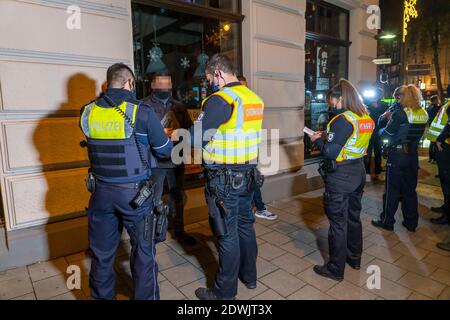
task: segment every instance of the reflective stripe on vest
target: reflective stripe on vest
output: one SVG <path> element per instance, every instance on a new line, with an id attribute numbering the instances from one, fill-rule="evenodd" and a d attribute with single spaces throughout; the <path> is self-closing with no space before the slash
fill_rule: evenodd
<path id="1" fill-rule="evenodd" d="M 205 147 L 203 151 L 203 159 L 206 163 L 229 164 L 239 164 L 248 163 L 257 160 L 259 147 L 261 140 L 261 135 L 264 107 L 263 101 L 253 92 L 245 86 L 240 85 L 232 87 L 225 87 L 211 96 L 218 95 L 233 107 L 231 118 L 227 122 L 220 125 L 212 139 Z"/>
<path id="2" fill-rule="evenodd" d="M 448 116 L 447 111 L 450 106 L 450 102 L 446 104 L 441 108 L 431 124 L 427 132 L 426 137 L 426 138 L 432 142 L 436 142 L 437 138 L 443 130 L 445 126 L 448 121 Z"/>
<path id="3" fill-rule="evenodd" d="M 149 172 L 140 158 L 136 141 L 133 137 L 133 128 L 136 118 L 138 106 L 130 103 L 124 102 L 118 107 L 132 122 L 132 124 L 128 123 L 122 114 L 113 108 L 102 108 L 94 102 L 84 108 L 83 114 L 81 115 L 80 124 L 83 132 L 87 138 L 88 146 L 88 153 L 92 171 L 96 174 L 99 179 L 108 182 L 112 178 L 140 178 L 144 179 L 148 176 Z"/>
<path id="4" fill-rule="evenodd" d="M 339 116 L 344 116 L 348 122 L 353 126 L 353 132 L 342 149 L 336 160 L 338 162 L 342 162 L 346 160 L 352 160 L 361 158 L 365 156 L 371 137 L 375 127 L 375 122 L 371 119 L 369 115 L 358 116 L 357 114 L 351 111 L 347 111 L 333 118 L 330 122 L 327 127 L 327 133 L 329 133 L 332 124 Z"/>

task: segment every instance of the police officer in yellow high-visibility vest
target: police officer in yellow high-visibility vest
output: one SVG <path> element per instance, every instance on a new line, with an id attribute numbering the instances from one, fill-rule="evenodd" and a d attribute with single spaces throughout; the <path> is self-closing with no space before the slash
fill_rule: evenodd
<path id="1" fill-rule="evenodd" d="M 440 217 L 431 219 L 432 223 L 444 225 L 449 222 L 447 214 L 445 214 L 450 208 L 450 177 L 448 173 L 450 165 L 450 159 L 447 155 L 450 151 L 446 148 L 442 150 L 436 148 L 435 152 L 439 173 L 440 182 L 444 197 L 444 204 L 440 207 L 434 207 L 430 209 L 434 212 L 443 214 Z M 439 136 L 440 136 L 449 120 L 450 110 L 450 101 L 441 108 L 433 120 L 428 129 L 426 135 L 427 139 L 436 144 Z"/>
<path id="2" fill-rule="evenodd" d="M 408 231 L 415 232 L 418 224 L 418 202 L 416 189 L 417 185 L 419 168 L 418 151 L 419 143 L 425 131 L 428 120 L 428 113 L 420 106 L 421 98 L 421 94 L 419 89 L 413 85 L 408 85 L 402 92 L 400 98 L 400 103 L 404 109 L 395 111 L 386 128 L 382 129 L 382 140 L 388 140 L 390 150 L 387 158 L 386 171 L 385 192 L 383 198 L 383 211 L 378 219 L 371 221 L 374 226 L 390 231 L 394 231 L 395 216 L 401 197 L 402 205 L 403 220 L 402 224 Z"/>
<path id="3" fill-rule="evenodd" d="M 135 78 L 131 69 L 126 64 L 118 63 L 111 66 L 107 72 L 107 80 L 108 88 L 104 95 L 82 108 L 80 126 L 87 139 L 87 146 L 91 172 L 87 179 L 91 196 L 88 209 L 89 246 L 92 252 L 90 278 L 91 297 L 95 299 L 108 300 L 115 300 L 115 279 L 114 264 L 116 252 L 120 242 L 122 227 L 127 229 L 132 247 L 130 261 L 131 271 L 133 278 L 133 298 L 141 300 L 156 300 L 160 298 L 157 276 L 158 268 L 155 258 L 156 254 L 155 239 L 149 230 L 153 228 L 147 222 L 152 221 L 152 210 L 154 205 L 148 182 L 151 172 L 152 155 L 162 158 L 170 158 L 173 145 L 165 133 L 158 119 L 151 108 L 137 100 L 134 94 L 135 86 Z"/>
<path id="4" fill-rule="evenodd" d="M 191 131 L 192 138 L 197 134 L 193 128 L 202 127 L 203 144 L 199 147 L 203 149 L 203 162 L 207 180 L 205 192 L 209 212 L 210 224 L 214 234 L 218 239 L 219 267 L 212 288 L 198 288 L 195 293 L 200 300 L 233 300 L 237 294 L 239 278 L 249 289 L 255 289 L 257 281 L 256 261 L 257 257 L 257 246 L 254 225 L 255 219 L 251 209 L 254 190 L 261 185 L 257 165 L 264 109 L 264 102 L 246 86 L 241 85 L 236 76 L 236 71 L 232 61 L 224 54 L 215 54 L 206 65 L 206 75 L 211 84 L 214 93 L 204 101 L 201 114 Z"/>
<path id="5" fill-rule="evenodd" d="M 355 87 L 349 82 L 345 80 L 340 80 L 339 84 L 332 88 L 328 95 L 339 98 L 336 108 L 344 110 L 344 112 L 334 117 L 328 125 L 326 133 L 317 132 L 309 137 L 325 158 L 321 165 L 320 171 L 325 183 L 324 204 L 325 210 L 330 223 L 328 238 L 329 248 L 329 261 L 323 266 L 315 266 L 314 270 L 318 275 L 340 281 L 344 278 L 345 263 L 355 269 L 360 269 L 363 244 L 362 227 L 360 218 L 361 204 L 366 178 L 364 159 L 375 125 L 362 101 Z"/>
<path id="6" fill-rule="evenodd" d="M 436 142 L 437 152 L 437 157 L 438 163 L 441 163 L 440 168 L 441 183 L 444 195 L 447 195 L 447 201 L 443 207 L 443 216 L 446 216 L 446 220 L 449 225 L 450 221 L 450 205 L 449 201 L 450 187 L 450 120 L 444 127 L 441 133 L 437 138 Z M 445 240 L 441 243 L 437 243 L 437 247 L 441 249 L 446 251 L 450 251 L 450 233 Z"/>

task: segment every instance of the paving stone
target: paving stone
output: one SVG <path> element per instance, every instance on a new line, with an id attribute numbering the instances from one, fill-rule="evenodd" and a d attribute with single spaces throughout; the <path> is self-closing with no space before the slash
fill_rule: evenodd
<path id="1" fill-rule="evenodd" d="M 393 264 L 385 262 L 385 261 L 379 259 L 375 259 L 368 264 L 373 265 L 380 266 L 381 276 L 387 279 L 392 281 L 396 281 L 400 279 L 403 275 L 405 275 L 408 271 Z"/>
<path id="2" fill-rule="evenodd" d="M 33 285 L 37 300 L 44 300 L 66 293 L 70 291 L 66 283 L 66 279 L 64 275 L 58 275 L 35 282 L 34 281 Z"/>
<path id="3" fill-rule="evenodd" d="M 18 297 L 33 292 L 33 287 L 30 278 L 26 277 L 24 278 L 13 278 L 0 282 L 0 300 L 6 300 Z"/>
<path id="4" fill-rule="evenodd" d="M 36 300 L 36 298 L 34 292 L 32 292 L 27 294 L 11 299 L 12 300 Z"/>
<path id="5" fill-rule="evenodd" d="M 48 300 L 87 300 L 87 299 L 82 290 L 74 290 L 51 298 Z"/>
<path id="6" fill-rule="evenodd" d="M 334 300 L 332 297 L 309 285 L 306 285 L 298 291 L 291 295 L 286 299 L 290 300 Z"/>
<path id="7" fill-rule="evenodd" d="M 257 260 L 257 273 L 259 278 L 264 276 L 278 269 L 278 266 L 275 265 L 265 260 L 260 257 L 258 257 Z"/>
<path id="8" fill-rule="evenodd" d="M 185 263 L 175 267 L 162 271 L 162 273 L 171 283 L 177 287 L 180 287 L 194 281 L 204 277 L 204 273 L 199 270 L 189 263 Z"/>
<path id="9" fill-rule="evenodd" d="M 439 297 L 439 300 L 450 300 L 450 287 L 447 287 L 442 293 Z"/>
<path id="10" fill-rule="evenodd" d="M 61 258 L 49 261 L 36 263 L 27 267 L 32 281 L 35 282 L 47 278 L 60 274 L 66 273 L 68 265 L 64 258 Z"/>
<path id="11" fill-rule="evenodd" d="M 186 285 L 179 287 L 179 289 L 188 300 L 198 300 L 198 299 L 195 294 L 195 290 L 199 288 L 204 288 L 208 287 L 207 284 L 207 280 L 206 278 L 203 278 L 196 280 Z"/>
<path id="12" fill-rule="evenodd" d="M 438 269 L 429 277 L 432 279 L 444 284 L 448 286 L 450 286 L 450 271 L 449 271 L 442 269 Z"/>
<path id="13" fill-rule="evenodd" d="M 27 267 L 21 267 L 19 268 L 15 268 L 0 272 L 0 286 L 2 281 L 4 281 L 16 279 L 28 279 L 29 277 L 28 271 Z"/>
<path id="14" fill-rule="evenodd" d="M 392 263 L 399 259 L 402 255 L 401 253 L 392 249 L 391 249 L 376 245 L 371 247 L 366 250 L 366 254 L 367 253 L 373 256 L 389 263 Z"/>
<path id="15" fill-rule="evenodd" d="M 279 222 L 271 226 L 272 229 L 284 234 L 287 235 L 290 233 L 291 233 L 300 229 L 299 227 L 282 221 Z"/>
<path id="16" fill-rule="evenodd" d="M 298 241 L 291 241 L 281 246 L 282 249 L 291 253 L 299 257 L 303 257 L 315 251 L 316 251 L 316 249 L 302 242 Z"/>
<path id="17" fill-rule="evenodd" d="M 173 250 L 170 250 L 163 252 L 156 255 L 156 262 L 157 260 L 159 270 L 161 271 L 186 263 L 186 259 Z"/>
<path id="18" fill-rule="evenodd" d="M 305 285 L 305 283 L 299 279 L 283 270 L 278 270 L 259 279 L 261 282 L 271 289 L 275 291 L 284 297 L 288 296 L 295 292 Z"/>
<path id="19" fill-rule="evenodd" d="M 409 272 L 404 276 L 398 280 L 398 283 L 419 293 L 430 297 L 435 299 L 438 298 L 445 288 L 445 285 L 438 282 L 413 273 Z"/>
<path id="20" fill-rule="evenodd" d="M 385 278 L 381 278 L 381 289 L 370 289 L 366 287 L 365 289 L 377 295 L 382 297 L 387 300 L 405 300 L 411 295 L 412 291 L 409 289 L 399 284 Z"/>
<path id="21" fill-rule="evenodd" d="M 271 263 L 277 266 L 293 275 L 296 275 L 306 269 L 312 266 L 311 262 L 307 261 L 296 256 L 290 253 L 287 253 L 272 260 Z"/>
<path id="22" fill-rule="evenodd" d="M 320 276 L 313 271 L 313 267 L 311 267 L 297 275 L 298 278 L 310 285 L 318 289 L 323 292 L 327 291 L 329 289 L 338 284 L 338 282 L 324 277 Z"/>
<path id="23" fill-rule="evenodd" d="M 267 290 L 261 294 L 251 299 L 252 300 L 267 300 L 271 301 L 276 300 L 284 300 L 286 299 L 273 290 L 269 289 L 270 290 Z"/>
<path id="24" fill-rule="evenodd" d="M 411 244 L 404 243 L 400 243 L 391 248 L 403 254 L 404 255 L 410 256 L 417 259 L 417 260 L 421 260 L 426 256 L 428 255 L 430 251 L 418 247 Z"/>
<path id="25" fill-rule="evenodd" d="M 425 262 L 436 266 L 445 270 L 450 271 L 450 257 L 445 257 L 441 255 L 431 252 L 428 256 L 423 259 L 423 262 Z"/>
<path id="26" fill-rule="evenodd" d="M 393 264 L 404 269 L 427 277 L 431 275 L 438 267 L 423 261 L 419 261 L 409 256 L 403 256 Z"/>
<path id="27" fill-rule="evenodd" d="M 237 300 L 249 300 L 261 294 L 267 290 L 268 290 L 268 287 L 263 284 L 263 283 L 259 281 L 258 280 L 256 289 L 249 289 L 240 281 L 239 280 L 238 287 L 238 291 Z"/>
<path id="28" fill-rule="evenodd" d="M 284 234 L 280 233 L 276 231 L 272 231 L 272 232 L 262 235 L 260 238 L 269 243 L 273 245 L 279 246 L 288 242 L 292 240 L 290 237 Z"/>
<path id="29" fill-rule="evenodd" d="M 378 297 L 376 295 L 370 292 L 366 291 L 366 290 L 351 283 L 346 281 L 343 281 L 338 284 L 334 286 L 329 290 L 326 293 L 332 297 L 339 300 L 374 300 Z"/>
<path id="30" fill-rule="evenodd" d="M 161 300 L 183 300 L 187 298 L 175 287 L 168 281 L 164 281 L 160 283 L 160 296 Z"/>
<path id="31" fill-rule="evenodd" d="M 258 255 L 263 258 L 270 261 L 271 260 L 285 253 L 287 252 L 281 249 L 277 246 L 275 246 L 269 243 L 266 243 L 258 247 Z"/>
<path id="32" fill-rule="evenodd" d="M 415 292 L 414 292 L 406 299 L 409 300 L 432 300 L 431 298 L 420 294 Z"/>

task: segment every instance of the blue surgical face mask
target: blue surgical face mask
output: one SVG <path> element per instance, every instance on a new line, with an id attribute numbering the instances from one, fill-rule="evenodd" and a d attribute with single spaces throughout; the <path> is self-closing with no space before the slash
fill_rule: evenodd
<path id="1" fill-rule="evenodd" d="M 211 81 L 210 84 L 211 89 L 213 93 L 218 92 L 220 90 L 219 86 L 214 83 L 214 81 Z"/>

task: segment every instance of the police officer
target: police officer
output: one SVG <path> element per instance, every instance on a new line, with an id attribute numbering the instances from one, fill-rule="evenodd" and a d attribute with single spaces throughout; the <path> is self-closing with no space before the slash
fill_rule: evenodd
<path id="1" fill-rule="evenodd" d="M 446 149 L 448 148 L 440 147 L 444 150 L 436 150 L 436 158 L 438 166 L 440 182 L 444 197 L 444 204 L 440 207 L 430 209 L 434 212 L 443 214 L 440 218 L 431 219 L 431 222 L 437 224 L 445 224 L 449 223 L 448 216 L 444 213 L 450 209 L 450 184 L 448 172 L 449 159 L 446 155 L 450 152 Z M 445 146 L 445 132 L 442 138 L 440 135 L 443 134 L 444 127 L 450 118 L 450 101 L 441 108 L 432 121 L 427 131 L 426 135 L 427 139 L 436 144 L 439 140 L 439 136 L 441 145 Z"/>
<path id="2" fill-rule="evenodd" d="M 429 117 L 429 121 L 428 125 L 431 126 L 434 120 L 440 109 L 441 102 L 439 96 L 435 95 L 430 98 L 431 103 L 427 110 L 428 115 Z M 428 139 L 430 140 L 429 153 L 429 162 L 433 162 L 436 161 L 436 146 L 435 142 L 436 140 L 436 136 L 432 135 L 432 139 Z"/>
<path id="3" fill-rule="evenodd" d="M 155 200 L 160 201 L 163 192 L 165 179 L 167 179 L 168 187 L 172 208 L 176 209 L 173 219 L 174 236 L 181 242 L 191 246 L 196 244 L 195 238 L 186 234 L 184 230 L 184 205 L 183 192 L 185 168 L 184 164 L 176 165 L 169 159 L 157 160 L 157 168 L 152 169 L 152 179 L 155 189 Z M 174 130 L 181 129 L 189 129 L 193 124 L 185 105 L 175 100 L 172 96 L 172 80 L 170 75 L 166 74 L 155 74 L 152 79 L 151 86 L 152 91 L 151 95 L 143 100 L 144 103 L 148 103 L 152 108 L 163 126 L 166 132 L 170 137 Z"/>
<path id="4" fill-rule="evenodd" d="M 207 180 L 205 191 L 210 218 L 210 223 L 214 233 L 218 238 L 219 268 L 212 288 L 198 288 L 195 293 L 200 300 L 209 300 L 234 299 L 237 294 L 238 278 L 250 289 L 256 288 L 257 278 L 256 266 L 257 252 L 257 246 L 254 226 L 255 218 L 251 209 L 251 205 L 254 190 L 262 185 L 256 168 L 260 141 L 264 107 L 263 101 L 253 92 L 245 86 L 241 85 L 236 76 L 236 71 L 230 59 L 225 54 L 216 54 L 211 58 L 206 67 L 206 76 L 215 92 L 205 100 L 197 123 L 191 131 L 201 123 L 202 133 L 208 133 L 203 138 L 203 161 Z"/>
<path id="5" fill-rule="evenodd" d="M 441 180 L 441 184 L 443 191 L 447 201 L 443 206 L 444 210 L 444 214 L 447 218 L 447 223 L 450 223 L 450 205 L 449 201 L 450 189 L 450 121 L 448 121 L 443 130 L 436 140 L 437 154 L 437 159 L 439 167 Z M 442 242 L 437 244 L 437 247 L 441 249 L 446 251 L 450 251 L 450 234 L 446 240 Z"/>
<path id="6" fill-rule="evenodd" d="M 375 125 L 354 86 L 346 80 L 340 80 L 339 84 L 335 86 L 330 94 L 340 99 L 336 106 L 344 112 L 334 117 L 327 126 L 326 134 L 319 132 L 309 136 L 326 160 L 321 165 L 321 173 L 325 182 L 324 205 L 326 213 L 330 223 L 328 238 L 330 257 L 328 263 L 322 266 L 315 265 L 314 271 L 321 276 L 339 281 L 343 280 L 346 261 L 353 269 L 360 269 L 362 250 L 362 226 L 360 218 L 362 196 L 366 180 L 366 175 L 364 163 L 364 159 Z"/>
<path id="7" fill-rule="evenodd" d="M 380 128 L 379 118 L 388 110 L 388 107 L 381 99 L 383 95 L 383 89 L 376 87 L 376 93 L 374 98 L 367 97 L 364 101 L 369 109 L 370 116 L 375 123 L 375 134 L 372 135 L 368 149 L 368 153 L 365 159 L 366 171 L 370 175 L 370 171 L 372 159 L 372 153 L 374 154 L 374 158 L 375 164 L 374 171 L 376 177 L 381 173 L 382 169 L 382 143 L 380 137 L 377 133 Z"/>
<path id="8" fill-rule="evenodd" d="M 387 167 L 385 187 L 385 192 L 383 198 L 383 211 L 378 219 L 372 221 L 373 225 L 386 230 L 393 231 L 395 222 L 395 216 L 401 196 L 402 202 L 402 209 L 404 220 L 402 224 L 408 231 L 415 232 L 418 224 L 418 202 L 416 190 L 417 185 L 419 165 L 418 158 L 418 146 L 426 127 L 428 119 L 428 115 L 424 109 L 420 106 L 421 94 L 418 88 L 413 85 L 408 85 L 401 94 L 400 99 L 400 103 L 405 109 L 395 111 L 387 126 L 382 132 L 382 139 L 388 139 L 390 149 L 387 160 Z"/>
<path id="9" fill-rule="evenodd" d="M 107 72 L 107 80 L 108 88 L 103 96 L 83 107 L 81 117 L 81 128 L 87 139 L 88 154 L 91 166 L 91 173 L 88 177 L 88 181 L 95 181 L 95 186 L 91 183 L 89 188 L 92 193 L 88 209 L 89 246 L 93 253 L 90 275 L 91 296 L 95 299 L 115 299 L 114 257 L 121 238 L 122 225 L 126 228 L 129 234 L 132 247 L 130 262 L 133 277 L 134 291 L 134 299 L 159 299 L 159 289 L 157 280 L 158 268 L 155 259 L 155 243 L 148 231 L 145 223 L 152 214 L 153 200 L 146 191 L 152 190 L 147 181 L 151 175 L 150 166 L 150 151 L 158 157 L 170 157 L 172 145 L 153 111 L 134 97 L 135 78 L 131 69 L 124 64 L 119 63 L 111 66 Z M 145 196 L 138 199 L 138 195 Z"/>

